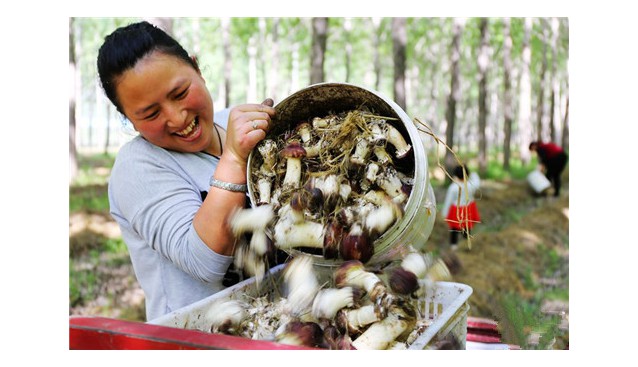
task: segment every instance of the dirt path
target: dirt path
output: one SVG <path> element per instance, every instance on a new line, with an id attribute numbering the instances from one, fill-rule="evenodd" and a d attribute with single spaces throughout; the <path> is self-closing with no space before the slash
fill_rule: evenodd
<path id="1" fill-rule="evenodd" d="M 469 302 L 471 307 L 469 315 L 494 319 L 498 321 L 504 341 L 531 349 L 544 346 L 548 349 L 565 349 L 568 345 L 569 231 L 569 194 L 566 188 L 560 197 L 533 197 L 524 181 L 505 183 L 488 181 L 483 184 L 478 204 L 483 220 L 476 228 L 470 240 L 471 249 L 466 241 L 460 243 L 460 250 L 452 252 L 446 249 L 448 231 L 442 219 L 437 221 L 429 242 L 432 250 L 441 250 L 446 257 L 450 254 L 460 267 L 453 276 L 454 281 L 470 285 L 474 290 Z"/>

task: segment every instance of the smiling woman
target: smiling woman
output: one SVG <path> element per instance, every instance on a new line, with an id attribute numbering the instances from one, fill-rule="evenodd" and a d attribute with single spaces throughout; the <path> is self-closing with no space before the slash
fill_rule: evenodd
<path id="1" fill-rule="evenodd" d="M 117 29 L 105 39 L 98 56 L 98 72 L 105 93 L 120 113 L 130 121 L 139 135 L 120 149 L 109 180 L 109 201 L 111 214 L 119 224 L 130 254 L 137 278 L 145 293 L 148 319 L 152 319 L 208 296 L 224 288 L 224 277 L 232 263 L 235 245 L 245 240 L 235 236 L 227 225 L 229 215 L 246 204 L 246 193 L 231 189 L 246 184 L 247 159 L 250 152 L 265 136 L 275 113 L 270 98 L 260 104 L 244 104 L 232 108 L 225 119 L 216 121 L 213 102 L 197 63 L 180 44 L 160 29 L 146 22 L 139 22 Z"/>

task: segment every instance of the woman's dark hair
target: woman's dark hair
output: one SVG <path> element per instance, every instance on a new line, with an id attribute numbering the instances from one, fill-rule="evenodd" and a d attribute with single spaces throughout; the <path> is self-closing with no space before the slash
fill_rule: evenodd
<path id="1" fill-rule="evenodd" d="M 464 167 L 465 166 L 457 165 L 453 170 L 453 175 L 458 178 L 463 179 L 464 177 L 463 173 Z M 469 169 L 465 168 L 466 175 L 469 175 Z"/>
<path id="2" fill-rule="evenodd" d="M 140 59 L 154 51 L 159 51 L 166 54 L 175 56 L 190 65 L 199 70 L 195 61 L 191 59 L 185 49 L 174 39 L 162 30 L 146 21 L 142 21 L 118 28 L 104 39 L 103 43 L 99 50 L 97 61 L 97 67 L 100 81 L 106 95 L 120 113 L 124 114 L 116 94 L 116 79 L 126 71 L 132 68 Z"/>
<path id="3" fill-rule="evenodd" d="M 532 141 L 529 145 L 529 150 L 532 150 L 537 148 L 538 146 L 538 141 Z"/>

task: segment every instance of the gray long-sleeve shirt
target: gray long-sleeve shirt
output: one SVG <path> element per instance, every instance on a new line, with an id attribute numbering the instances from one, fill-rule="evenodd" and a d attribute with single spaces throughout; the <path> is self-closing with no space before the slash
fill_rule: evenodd
<path id="1" fill-rule="evenodd" d="M 110 212 L 121 228 L 123 239 L 128 247 L 136 276 L 145 294 L 147 320 L 151 320 L 211 295 L 224 288 L 222 280 L 233 258 L 215 253 L 202 240 L 193 228 L 193 217 L 202 204 L 202 192 L 209 191 L 209 180 L 218 164 L 217 158 L 204 153 L 180 153 L 157 147 L 138 136 L 123 146 L 118 153 L 109 181 L 109 192 Z M 219 124 L 225 128 L 227 120 L 223 118 Z"/>

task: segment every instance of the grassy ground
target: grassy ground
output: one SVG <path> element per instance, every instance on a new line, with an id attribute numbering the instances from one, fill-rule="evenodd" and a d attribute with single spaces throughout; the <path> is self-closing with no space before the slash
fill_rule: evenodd
<path id="1" fill-rule="evenodd" d="M 530 192 L 524 180 L 525 170 L 517 169 L 515 174 L 509 174 L 491 166 L 489 176 L 484 178 L 477 203 L 483 219 L 475 228 L 469 242 L 462 243 L 459 250 L 452 252 L 447 248 L 448 230 L 442 218 L 438 218 L 428 243 L 428 250 L 455 260 L 459 267 L 453 275 L 454 281 L 470 285 L 474 289 L 470 301 L 470 316 L 487 317 L 498 321 L 504 342 L 518 345 L 525 349 L 566 349 L 569 344 L 568 320 L 569 312 L 569 210 L 568 171 L 564 176 L 564 191 L 560 198 L 535 197 Z M 121 239 L 119 230 L 108 214 L 108 201 L 106 197 L 106 183 L 113 158 L 106 156 L 94 156 L 81 158 L 81 173 L 77 183 L 70 188 L 70 224 L 69 315 L 87 315 L 111 317 L 144 322 L 144 296 L 135 278 L 126 247 Z M 443 183 L 433 179 L 437 202 L 441 203 L 445 189 Z M 441 176 L 433 171 L 431 177 Z"/>

